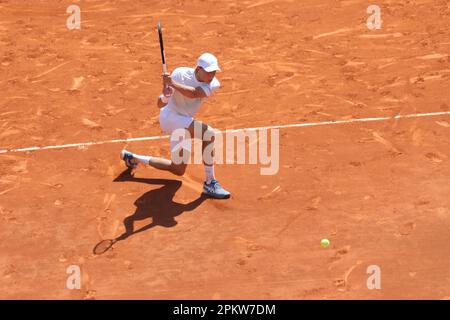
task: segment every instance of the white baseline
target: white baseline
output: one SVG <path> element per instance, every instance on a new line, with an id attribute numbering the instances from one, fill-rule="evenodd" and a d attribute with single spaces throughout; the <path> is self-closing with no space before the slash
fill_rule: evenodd
<path id="1" fill-rule="evenodd" d="M 387 117 L 365 118 L 316 122 L 280 125 L 238 129 L 229 129 L 224 131 L 216 130 L 216 132 L 234 132 L 249 131 L 275 129 L 295 128 L 315 126 L 319 126 L 343 124 L 362 122 L 384 121 L 389 120 L 413 118 L 423 117 L 444 116 L 450 115 L 450 111 L 446 111 L 444 112 L 420 113 L 415 114 L 399 115 L 392 117 Z M 50 146 L 19 148 L 6 149 L 0 150 L 0 154 L 19 152 L 26 152 L 44 150 L 84 147 L 115 143 L 123 143 L 140 141 L 159 140 L 169 138 L 168 134 L 161 136 L 155 136 L 135 138 L 118 139 L 102 141 L 67 144 Z"/>

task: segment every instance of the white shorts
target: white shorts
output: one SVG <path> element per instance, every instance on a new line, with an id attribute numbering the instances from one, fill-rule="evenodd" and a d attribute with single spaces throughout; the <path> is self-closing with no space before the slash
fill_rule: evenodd
<path id="1" fill-rule="evenodd" d="M 161 128 L 166 134 L 172 134 L 172 132 L 178 129 L 187 129 L 190 125 L 194 119 L 192 117 L 184 115 L 170 109 L 166 105 L 166 107 L 160 109 L 160 113 L 159 120 Z M 170 140 L 170 148 L 171 152 L 177 151 L 178 148 L 181 147 L 186 150 L 191 151 L 192 139 L 186 139 L 180 145 L 180 141 Z"/>

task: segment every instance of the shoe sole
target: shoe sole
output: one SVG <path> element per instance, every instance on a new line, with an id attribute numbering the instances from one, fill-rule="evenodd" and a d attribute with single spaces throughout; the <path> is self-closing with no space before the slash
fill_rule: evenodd
<path id="1" fill-rule="evenodd" d="M 232 196 L 230 195 L 219 196 L 215 195 L 205 192 L 202 193 L 202 194 L 210 198 L 219 199 L 228 199 Z"/>

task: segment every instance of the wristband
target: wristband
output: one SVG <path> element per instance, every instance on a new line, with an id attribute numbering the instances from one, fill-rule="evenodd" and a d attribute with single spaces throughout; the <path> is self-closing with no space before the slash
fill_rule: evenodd
<path id="1" fill-rule="evenodd" d="M 162 102 L 166 104 L 169 102 L 169 97 L 167 97 L 163 94 L 161 94 L 160 97 L 159 97 Z"/>

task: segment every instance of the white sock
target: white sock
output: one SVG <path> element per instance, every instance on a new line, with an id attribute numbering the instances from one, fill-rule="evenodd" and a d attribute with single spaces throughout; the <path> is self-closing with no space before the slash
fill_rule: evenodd
<path id="1" fill-rule="evenodd" d="M 133 158 L 137 160 L 139 162 L 143 164 L 149 165 L 149 163 L 152 157 L 150 156 L 146 156 L 135 154 L 133 154 Z"/>
<path id="2" fill-rule="evenodd" d="M 214 167 L 215 166 L 210 166 L 204 165 L 206 177 L 206 182 L 207 184 L 211 183 L 212 180 L 215 180 Z"/>

